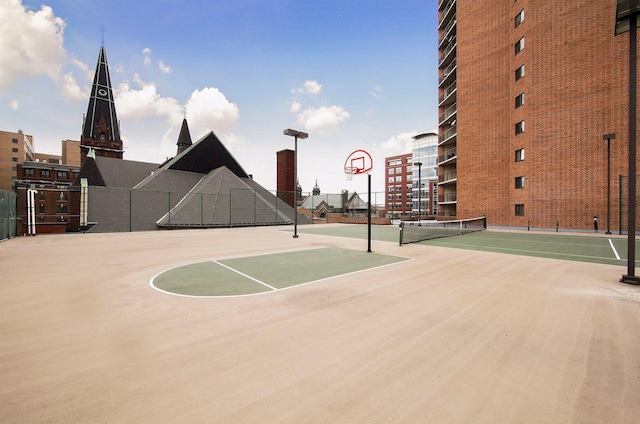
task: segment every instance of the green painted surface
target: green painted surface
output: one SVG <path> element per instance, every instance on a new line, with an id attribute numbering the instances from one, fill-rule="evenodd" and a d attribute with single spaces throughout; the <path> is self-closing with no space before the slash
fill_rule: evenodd
<path id="1" fill-rule="evenodd" d="M 221 263 L 279 289 L 331 277 L 399 262 L 408 259 L 399 257 L 337 248 L 323 248 L 310 250 L 273 254 L 255 257 L 241 258 L 220 261 Z"/>
<path id="2" fill-rule="evenodd" d="M 259 282 L 264 283 L 276 289 L 280 289 L 355 272 L 392 264 L 407 260 L 407 258 L 336 248 L 316 249 L 222 260 L 218 263 L 210 261 L 173 268 L 155 277 L 152 283 L 157 288 L 174 294 L 197 296 L 233 296 L 262 293 L 273 290 Z"/>
<path id="3" fill-rule="evenodd" d="M 153 282 L 154 286 L 162 290 L 172 293 L 195 296 L 226 296 L 251 294 L 270 291 L 271 289 L 210 261 L 206 262 L 193 264 L 171 269 L 157 276 Z"/>

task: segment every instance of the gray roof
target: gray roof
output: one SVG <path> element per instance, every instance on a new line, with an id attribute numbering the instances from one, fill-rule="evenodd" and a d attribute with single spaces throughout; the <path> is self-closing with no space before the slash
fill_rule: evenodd
<path id="1" fill-rule="evenodd" d="M 149 163 L 125 160 L 117 158 L 112 158 L 100 156 L 96 156 L 96 163 L 107 187 L 132 188 L 149 176 L 153 172 L 158 170 L 158 164 Z"/>

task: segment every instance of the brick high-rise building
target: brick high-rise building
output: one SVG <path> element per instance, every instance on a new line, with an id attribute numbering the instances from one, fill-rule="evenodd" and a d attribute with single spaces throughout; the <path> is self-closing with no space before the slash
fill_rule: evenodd
<path id="1" fill-rule="evenodd" d="M 616 137 L 611 143 L 611 229 L 619 228 L 619 175 L 628 175 L 628 34 L 614 37 L 615 2 L 598 0 L 517 0 L 513 1 L 491 0 L 465 2 L 442 0 L 438 2 L 439 64 L 439 120 L 438 167 L 439 215 L 441 219 L 466 218 L 487 215 L 488 224 L 545 227 L 590 228 L 596 214 L 602 224 L 607 216 L 607 142 L 602 140 L 604 134 L 615 133 Z"/>
<path id="2" fill-rule="evenodd" d="M 412 179 L 413 175 L 412 153 L 405 153 L 407 154 L 398 155 L 385 158 L 385 192 L 387 197 L 386 202 L 386 207 L 387 213 L 392 219 L 397 218 L 406 218 L 411 217 L 413 204 L 412 197 L 413 183 Z"/>

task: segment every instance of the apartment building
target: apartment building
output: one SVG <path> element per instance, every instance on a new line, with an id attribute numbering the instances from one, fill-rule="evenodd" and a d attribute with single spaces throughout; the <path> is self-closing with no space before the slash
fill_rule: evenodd
<path id="1" fill-rule="evenodd" d="M 13 191 L 16 178 L 18 174 L 18 165 L 26 161 L 31 161 L 35 160 L 35 153 L 33 145 L 33 136 L 24 134 L 21 129 L 16 132 L 0 131 L 0 190 Z"/>
<path id="2" fill-rule="evenodd" d="M 441 219 L 466 218 L 486 215 L 489 224 L 540 227 L 591 228 L 594 215 L 602 221 L 607 214 L 607 144 L 602 135 L 616 133 L 611 145 L 611 202 L 610 213 L 612 229 L 620 228 L 620 176 L 627 177 L 628 137 L 628 34 L 614 37 L 615 3 L 598 0 L 517 0 L 513 1 L 491 0 L 464 2 L 441 0 L 438 4 L 439 61 L 438 214 Z"/>

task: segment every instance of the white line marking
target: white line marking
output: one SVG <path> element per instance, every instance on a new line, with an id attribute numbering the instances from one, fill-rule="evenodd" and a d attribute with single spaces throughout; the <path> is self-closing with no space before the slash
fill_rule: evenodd
<path id="1" fill-rule="evenodd" d="M 612 239 L 608 239 L 611 247 L 618 261 L 619 259 L 620 261 L 620 257 L 618 253 L 613 244 Z"/>
<path id="2" fill-rule="evenodd" d="M 238 274 L 242 276 L 258 283 L 271 289 L 275 291 L 279 290 L 278 289 L 263 282 L 243 273 L 237 270 L 223 264 L 215 260 L 212 260 L 212 262 L 225 268 Z"/>

